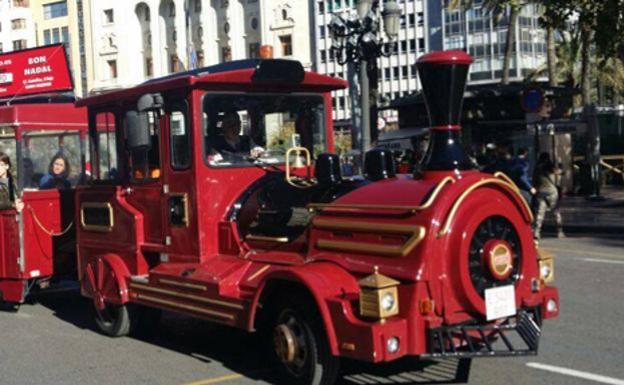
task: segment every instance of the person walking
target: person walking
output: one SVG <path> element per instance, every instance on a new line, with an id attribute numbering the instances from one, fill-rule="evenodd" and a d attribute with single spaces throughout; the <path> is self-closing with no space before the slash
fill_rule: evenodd
<path id="1" fill-rule="evenodd" d="M 541 236 L 541 230 L 545 216 L 548 211 L 552 211 L 556 220 L 557 237 L 564 238 L 562 219 L 559 208 L 559 192 L 557 182 L 560 172 L 555 166 L 548 153 L 540 153 L 534 172 L 533 182 L 537 191 L 534 202 L 534 212 L 535 220 L 533 228 L 534 232 L 534 238 L 539 240 Z"/>
<path id="2" fill-rule="evenodd" d="M 530 181 L 529 174 L 530 165 L 527 159 L 528 152 L 528 148 L 522 147 L 518 149 L 516 157 L 513 160 L 510 169 L 510 175 L 509 175 L 520 190 L 521 194 L 528 204 L 532 205 L 533 196 L 537 193 L 537 191 Z"/>

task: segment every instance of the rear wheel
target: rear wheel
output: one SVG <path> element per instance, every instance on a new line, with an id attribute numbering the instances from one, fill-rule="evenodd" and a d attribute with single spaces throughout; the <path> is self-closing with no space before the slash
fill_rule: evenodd
<path id="1" fill-rule="evenodd" d="M 334 383 L 338 374 L 339 366 L 339 358 L 332 355 L 330 349 L 320 315 L 315 306 L 307 301 L 303 301 L 288 297 L 275 306 L 272 315 L 271 329 L 272 335 L 273 355 L 279 369 L 279 374 L 285 384 L 312 385 L 329 385 Z"/>
<path id="2" fill-rule="evenodd" d="M 113 337 L 119 337 L 128 335 L 131 327 L 131 312 L 128 305 L 124 305 L 104 304 L 103 308 L 95 307 L 95 321 L 98 327 L 103 333 Z"/>

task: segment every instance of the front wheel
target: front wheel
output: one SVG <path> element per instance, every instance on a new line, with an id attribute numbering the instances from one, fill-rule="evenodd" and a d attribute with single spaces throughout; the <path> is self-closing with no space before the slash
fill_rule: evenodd
<path id="1" fill-rule="evenodd" d="M 315 385 L 330 385 L 334 383 L 337 377 L 339 369 L 339 358 L 332 355 L 329 346 L 320 315 L 315 307 L 305 302 L 286 299 L 273 309 L 272 336 L 274 357 L 279 369 L 280 376 L 283 380 L 282 384 Z"/>
<path id="2" fill-rule="evenodd" d="M 116 305 L 107 303 L 102 306 L 95 306 L 95 321 L 98 327 L 103 333 L 112 337 L 119 337 L 129 335 L 131 324 L 131 317 L 130 310 L 128 305 Z"/>

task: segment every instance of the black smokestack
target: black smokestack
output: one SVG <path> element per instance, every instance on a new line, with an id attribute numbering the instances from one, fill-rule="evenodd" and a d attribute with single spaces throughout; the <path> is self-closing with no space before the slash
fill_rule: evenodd
<path id="1" fill-rule="evenodd" d="M 472 62 L 471 56 L 462 51 L 437 51 L 425 55 L 419 58 L 417 65 L 431 126 L 429 147 L 423 163 L 423 171 L 463 170 L 472 169 L 473 166 L 461 142 L 461 131 L 460 122 L 463 98 L 469 66 Z"/>

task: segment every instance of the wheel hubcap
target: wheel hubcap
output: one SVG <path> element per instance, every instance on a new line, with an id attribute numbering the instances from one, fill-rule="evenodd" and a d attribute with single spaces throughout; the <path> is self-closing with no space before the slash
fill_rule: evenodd
<path id="1" fill-rule="evenodd" d="M 286 325 L 282 324 L 275 327 L 274 338 L 275 349 L 278 355 L 282 362 L 287 363 L 292 363 L 295 359 L 297 348 L 294 334 L 292 332 Z"/>
<path id="2" fill-rule="evenodd" d="M 303 325 L 299 321 L 293 312 L 287 311 L 280 316 L 278 324 L 274 329 L 273 334 L 274 349 L 278 357 L 285 366 L 287 370 L 296 376 L 300 376 L 305 373 L 308 356 L 308 345 Z"/>

